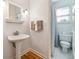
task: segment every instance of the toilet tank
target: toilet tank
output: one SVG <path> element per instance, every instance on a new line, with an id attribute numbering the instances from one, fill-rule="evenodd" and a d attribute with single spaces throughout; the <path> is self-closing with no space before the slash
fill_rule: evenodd
<path id="1" fill-rule="evenodd" d="M 60 34 L 60 41 L 63 41 L 72 42 L 72 35 Z"/>

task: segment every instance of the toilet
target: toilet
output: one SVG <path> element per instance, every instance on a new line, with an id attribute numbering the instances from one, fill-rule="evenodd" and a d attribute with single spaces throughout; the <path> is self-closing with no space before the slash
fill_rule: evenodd
<path id="1" fill-rule="evenodd" d="M 60 44 L 62 48 L 63 52 L 68 52 L 68 50 L 70 47 L 70 43 L 65 41 L 60 41 Z"/>
<path id="2" fill-rule="evenodd" d="M 67 34 L 63 35 L 65 34 L 61 35 L 60 36 L 60 45 L 62 48 L 63 53 L 64 52 L 68 52 L 71 46 L 71 35 L 65 35 Z"/>

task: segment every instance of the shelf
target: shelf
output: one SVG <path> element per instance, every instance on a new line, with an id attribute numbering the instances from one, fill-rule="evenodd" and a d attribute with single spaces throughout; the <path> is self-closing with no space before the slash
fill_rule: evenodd
<path id="1" fill-rule="evenodd" d="M 25 21 L 20 21 L 12 20 L 6 20 L 7 23 L 12 23 L 21 24 Z"/>

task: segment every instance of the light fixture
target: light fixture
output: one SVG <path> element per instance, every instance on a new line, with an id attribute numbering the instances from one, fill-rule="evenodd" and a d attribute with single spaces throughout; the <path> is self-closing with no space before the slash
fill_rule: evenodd
<path id="1" fill-rule="evenodd" d="M 26 20 L 24 19 L 26 18 L 28 14 L 28 10 L 26 9 L 22 9 L 22 15 L 21 13 L 22 17 L 21 16 L 22 20 Z"/>
<path id="2" fill-rule="evenodd" d="M 28 15 L 28 10 L 26 9 L 24 10 L 23 11 L 23 12 L 25 16 Z"/>

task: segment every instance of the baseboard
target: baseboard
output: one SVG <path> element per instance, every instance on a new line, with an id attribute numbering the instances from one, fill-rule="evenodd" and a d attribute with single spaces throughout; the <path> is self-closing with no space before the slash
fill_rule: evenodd
<path id="1" fill-rule="evenodd" d="M 24 50 L 20 56 L 22 56 L 28 52 L 30 51 L 42 58 L 45 59 L 47 59 L 47 57 L 35 50 L 31 48 L 28 49 L 25 50 L 25 52 Z"/>
<path id="2" fill-rule="evenodd" d="M 12 57 L 11 59 L 16 59 L 16 57 Z"/>

